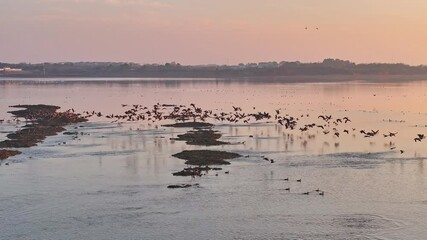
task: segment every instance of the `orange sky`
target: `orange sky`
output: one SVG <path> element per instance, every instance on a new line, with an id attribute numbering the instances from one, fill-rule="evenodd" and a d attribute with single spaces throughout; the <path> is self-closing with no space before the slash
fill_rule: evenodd
<path id="1" fill-rule="evenodd" d="M 427 0 L 361 0 L 357 1 L 341 0 L 201 0 L 0 0 L 0 62 L 87 61 L 128 61 L 142 63 L 161 63 L 175 61 L 185 64 L 228 63 L 228 64 L 267 61 L 319 61 L 331 57 L 351 60 L 357 62 L 403 62 L 413 64 L 427 64 Z"/>

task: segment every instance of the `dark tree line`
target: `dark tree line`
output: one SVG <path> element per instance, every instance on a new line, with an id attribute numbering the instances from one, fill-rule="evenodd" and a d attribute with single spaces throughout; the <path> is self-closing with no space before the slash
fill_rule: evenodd
<path id="1" fill-rule="evenodd" d="M 394 64 L 381 63 L 357 64 L 347 61 L 336 59 L 326 59 L 322 62 L 311 63 L 291 62 L 268 62 L 252 63 L 233 65 L 182 65 L 178 63 L 154 64 L 120 63 L 108 62 L 77 62 L 55 63 L 41 63 L 37 64 L 23 63 L 16 64 L 0 63 L 0 68 L 10 67 L 22 69 L 22 72 L 0 72 L 0 76 L 18 76 L 39 77 L 43 76 L 50 77 L 71 77 L 75 76 L 86 77 L 215 77 L 219 78 L 224 77 L 246 77 L 269 76 L 334 75 L 378 74 L 399 75 L 404 75 L 427 74 L 427 66 L 422 65 L 418 66 L 412 66 L 400 63 Z"/>

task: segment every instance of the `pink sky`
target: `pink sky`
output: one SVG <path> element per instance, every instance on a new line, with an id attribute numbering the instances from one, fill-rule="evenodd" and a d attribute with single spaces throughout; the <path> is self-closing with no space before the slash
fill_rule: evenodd
<path id="1" fill-rule="evenodd" d="M 403 62 L 411 64 L 427 64 L 427 0 L 360 0 L 356 1 L 344 0 L 199 0 L 24 0 L 0 0 L 0 62 L 113 61 L 121 61 L 143 63 L 163 63 L 173 61 L 188 64 L 226 63 L 230 64 L 265 61 L 320 61 L 326 58 L 348 59 L 357 62 Z"/>

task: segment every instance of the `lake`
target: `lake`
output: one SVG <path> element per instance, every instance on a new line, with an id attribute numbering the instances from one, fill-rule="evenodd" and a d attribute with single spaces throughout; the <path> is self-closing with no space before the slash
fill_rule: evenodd
<path id="1" fill-rule="evenodd" d="M 192 129 L 163 127 L 161 122 L 142 121 L 132 122 L 113 122 L 109 119 L 92 117 L 86 122 L 67 126 L 67 130 L 80 132 L 78 139 L 62 134 L 49 137 L 36 147 L 21 149 L 23 154 L 4 160 L 0 168 L 0 239 L 427 239 L 427 140 L 413 141 L 420 134 L 427 134 L 427 81 L 369 83 L 364 81 L 313 83 L 284 83 L 276 81 L 257 81 L 202 79 L 10 79 L 0 80 L 0 118 L 5 120 L 0 126 L 0 142 L 25 124 L 12 121 L 9 106 L 19 104 L 50 104 L 60 106 L 62 111 L 73 108 L 77 112 L 98 110 L 105 114 L 120 114 L 127 110 L 122 105 L 140 104 L 149 108 L 158 103 L 163 104 L 194 105 L 217 112 L 232 112 L 235 105 L 247 113 L 267 112 L 273 115 L 271 119 L 247 123 L 210 120 L 222 135 L 221 140 L 233 144 L 214 146 L 195 146 L 171 139 Z M 211 171 L 201 177 L 179 177 L 171 174 L 186 167 L 183 160 L 171 156 L 177 152 L 194 149 L 220 150 L 238 153 L 245 157 L 233 159 L 220 171 Z M 273 118 L 276 110 L 299 119 L 295 130 L 286 129 Z M 327 127 L 319 115 L 331 115 L 334 120 L 348 117 L 349 123 L 333 122 Z M 200 186 L 183 189 L 167 189 L 168 184 L 199 183 Z M 326 128 L 314 127 L 305 132 L 298 129 L 312 123 Z M 368 138 L 361 131 L 369 132 L 379 130 L 379 134 Z M 274 159 L 274 163 L 263 161 L 265 157 Z M 319 196 L 317 189 L 325 193 Z M 388 136 L 390 132 L 397 136 Z"/>

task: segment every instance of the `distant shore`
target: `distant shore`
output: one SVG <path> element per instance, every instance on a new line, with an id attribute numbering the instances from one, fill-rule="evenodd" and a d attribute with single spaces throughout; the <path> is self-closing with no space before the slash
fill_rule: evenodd
<path id="1" fill-rule="evenodd" d="M 308 75 L 286 76 L 252 76 L 248 77 L 236 76 L 212 77 L 196 76 L 126 76 L 93 76 L 77 75 L 73 76 L 53 75 L 44 77 L 36 75 L 28 75 L 22 74 L 0 75 L 0 82 L 6 83 L 21 82 L 28 82 L 33 80 L 38 81 L 55 82 L 56 80 L 61 81 L 65 79 L 66 82 L 116 82 L 120 83 L 133 82 L 165 82 L 180 81 L 203 82 L 207 81 L 230 82 L 236 81 L 241 82 L 248 82 L 255 83 L 259 82 L 266 83 L 316 83 L 339 82 L 359 81 L 376 83 L 387 82 L 423 81 L 427 79 L 427 74 L 402 74 L 398 75 L 382 74 L 363 74 L 351 75 L 343 74 L 321 75 Z"/>
<path id="2" fill-rule="evenodd" d="M 50 63 L 39 63 L 35 64 L 27 63 L 14 64 L 10 63 L 0 63 L 0 78 L 121 78 L 125 78 L 190 79 L 196 80 L 201 79 L 242 80 L 254 82 L 260 81 L 295 82 L 328 82 L 361 80 L 368 81 L 391 81 L 420 80 L 427 79 L 427 66 L 423 65 L 413 66 L 401 63 L 355 63 L 347 60 L 333 59 L 326 59 L 321 62 L 308 63 L 283 61 L 277 62 L 242 63 L 235 65 L 219 65 L 215 64 L 205 65 L 184 65 L 174 62 L 162 64 L 142 64 L 127 62 L 72 62 Z"/>

